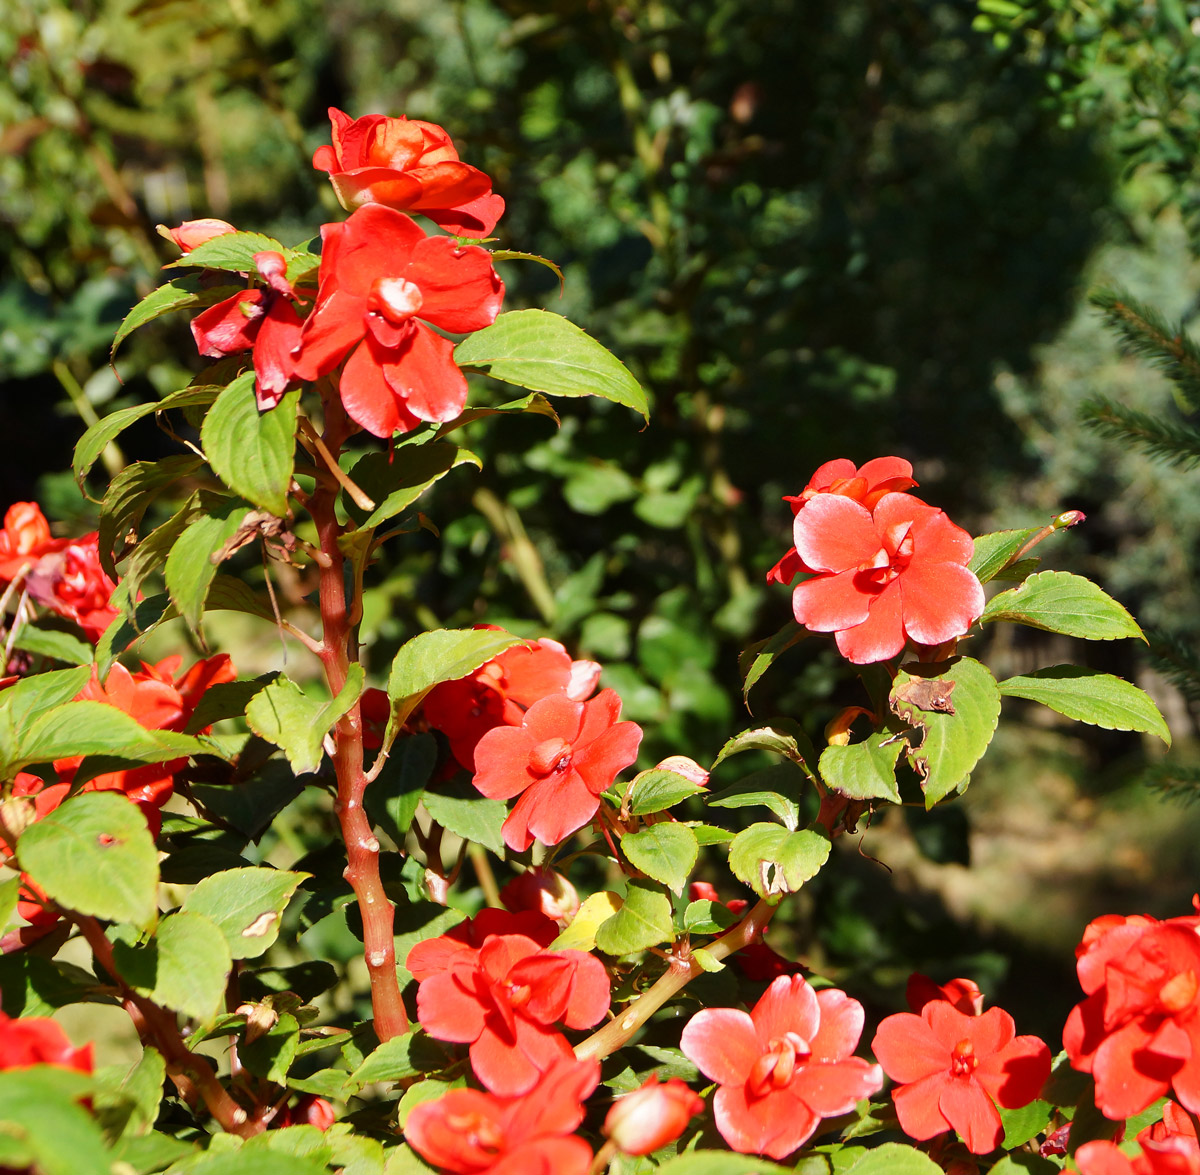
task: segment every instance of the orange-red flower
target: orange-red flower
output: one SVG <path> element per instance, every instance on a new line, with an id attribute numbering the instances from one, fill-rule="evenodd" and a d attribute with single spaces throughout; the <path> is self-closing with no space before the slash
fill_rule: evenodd
<path id="1" fill-rule="evenodd" d="M 91 641 L 96 642 L 119 613 L 108 603 L 116 586 L 100 565 L 98 550 L 98 534 L 94 532 L 42 554 L 27 576 L 26 584 L 30 597 L 36 602 L 77 623 Z"/>
<path id="2" fill-rule="evenodd" d="M 691 1119 L 703 1110 L 704 1101 L 679 1078 L 672 1078 L 661 1084 L 657 1076 L 651 1076 L 639 1089 L 617 1099 L 605 1119 L 603 1131 L 623 1153 L 634 1156 L 647 1155 L 679 1137 Z"/>
<path id="3" fill-rule="evenodd" d="M 965 1015 L 980 1015 L 983 1009 L 983 994 L 973 980 L 962 978 L 953 979 L 943 985 L 937 985 L 928 977 L 919 973 L 913 973 L 906 984 L 906 1000 L 913 1014 L 919 1014 L 931 1000 L 945 1000 Z"/>
<path id="4" fill-rule="evenodd" d="M 71 543 L 68 539 L 53 540 L 49 526 L 37 502 L 16 502 L 5 512 L 3 528 L 0 532 L 0 583 L 8 583 L 24 569 L 28 570 L 44 555 L 59 551 Z"/>
<path id="5" fill-rule="evenodd" d="M 964 634 L 983 611 L 984 595 L 977 577 L 966 567 L 974 550 L 971 537 L 939 511 L 904 492 L 883 495 L 871 510 L 848 496 L 824 492 L 811 499 L 795 517 L 794 532 L 799 559 L 817 574 L 795 586 L 792 607 L 798 623 L 816 632 L 835 632 L 840 653 L 856 664 L 885 660 L 900 654 L 909 640 L 932 647 Z"/>
<path id="6" fill-rule="evenodd" d="M 182 222 L 179 226 L 169 229 L 158 225 L 158 231 L 171 239 L 186 255 L 198 246 L 215 237 L 238 231 L 233 225 L 218 218 L 202 218 Z"/>
<path id="7" fill-rule="evenodd" d="M 892 1094 L 900 1126 L 912 1139 L 925 1140 L 952 1129 L 957 1131 L 972 1153 L 984 1154 L 999 1146 L 1004 1132 L 997 1106 L 1013 1110 L 1034 1101 L 1050 1074 L 1050 1049 L 1036 1036 L 1016 1036 L 1012 1018 L 999 1007 L 978 1015 L 962 1013 L 946 999 L 933 999 L 925 1004 L 919 1016 L 904 1012 L 883 1019 L 871 1046 L 885 1073 L 899 1084 Z"/>
<path id="8" fill-rule="evenodd" d="M 322 226 L 323 248 L 317 301 L 303 328 L 291 373 L 302 380 L 314 380 L 331 372 L 345 359 L 339 382 L 342 403 L 352 420 L 382 439 L 415 428 L 421 421 L 446 422 L 460 414 L 468 392 L 465 378 L 453 359 L 453 343 L 426 323 L 453 334 L 475 331 L 491 324 L 498 314 L 505 289 L 486 251 L 476 246 L 461 247 L 448 237 L 429 237 L 406 215 L 379 204 L 369 204 L 357 209 L 345 223 Z"/>
<path id="9" fill-rule="evenodd" d="M 719 1087 L 713 1101 L 718 1131 L 734 1150 L 782 1159 L 803 1144 L 814 1132 L 820 1120 L 852 1111 L 857 1101 L 878 1091 L 883 1083 L 880 1068 L 852 1055 L 861 1035 L 864 1018 L 862 1006 L 841 991 L 827 988 L 815 993 L 801 976 L 776 978 L 749 1014 L 733 1008 L 710 1008 L 695 1014 L 683 1030 L 680 1048 Z"/>
<path id="10" fill-rule="evenodd" d="M 619 722 L 621 701 L 614 690 L 604 690 L 589 702 L 574 702 L 562 695 L 546 696 L 529 707 L 520 726 L 497 726 L 483 735 L 476 747 L 474 785 L 487 797 L 504 800 L 521 796 L 501 828 L 506 845 L 522 852 L 535 840 L 548 845 L 557 844 L 590 821 L 599 808 L 600 794 L 611 785 L 620 771 L 635 761 L 643 732 L 634 722 Z"/>
<path id="11" fill-rule="evenodd" d="M 595 957 L 578 950 L 550 951 L 524 935 L 498 935 L 487 938 L 478 951 L 461 952 L 442 970 L 421 981 L 417 995 L 418 1019 L 429 1034 L 438 1039 L 469 1044 L 470 1063 L 477 1078 L 492 1092 L 506 1097 L 528 1093 L 547 1069 L 573 1054 L 564 1037 L 551 1026 L 557 1023 L 576 1029 L 594 1026 L 609 1008 L 610 983 L 604 967 Z"/>
<path id="12" fill-rule="evenodd" d="M 455 1089 L 438 1099 L 417 1104 L 410 1113 L 405 1128 L 405 1139 L 427 1161 L 456 1175 L 586 1175 L 592 1161 L 592 1152 L 583 1140 L 571 1134 L 584 1119 L 583 1101 L 597 1086 L 600 1070 L 598 1061 L 577 1061 L 570 1056 L 554 1064 L 523 1097 L 501 1097 L 471 1089 Z"/>
<path id="13" fill-rule="evenodd" d="M 89 1043 L 77 1048 L 73 1046 L 58 1022 L 45 1017 L 25 1017 L 13 1020 L 0 1011 L 0 1070 L 19 1069 L 41 1064 L 91 1073 L 93 1068 L 92 1047 Z"/>
<path id="14" fill-rule="evenodd" d="M 504 209 L 504 199 L 492 193 L 490 178 L 480 170 L 461 162 L 447 131 L 433 123 L 371 114 L 354 120 L 337 108 L 329 108 L 332 144 L 317 148 L 312 166 L 328 173 L 341 205 L 349 211 L 372 202 L 403 211 L 419 212 L 456 235 L 479 238 L 489 235 Z"/>
<path id="15" fill-rule="evenodd" d="M 1080 1175 L 1200 1175 L 1200 1150 L 1195 1123 L 1182 1107 L 1173 1102 L 1166 1102 L 1163 1119 L 1140 1132 L 1136 1139 L 1142 1150 L 1137 1156 L 1127 1156 L 1113 1141 L 1099 1140 L 1086 1143 L 1079 1148 L 1074 1158 Z"/>

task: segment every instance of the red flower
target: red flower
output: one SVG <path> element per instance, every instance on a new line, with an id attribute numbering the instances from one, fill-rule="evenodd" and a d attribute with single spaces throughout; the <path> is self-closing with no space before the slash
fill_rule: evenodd
<path id="1" fill-rule="evenodd" d="M 468 770 L 474 770 L 474 751 L 483 734 L 499 725 L 521 726 L 527 708 L 547 695 L 563 695 L 573 701 L 584 701 L 593 693 L 602 670 L 598 662 L 572 660 L 563 645 L 546 637 L 507 649 L 464 678 L 436 685 L 423 702 L 423 714 L 430 725 L 447 736 L 455 759 Z"/>
<path id="2" fill-rule="evenodd" d="M 299 297 L 286 278 L 286 261 L 279 252 L 265 251 L 254 254 L 255 265 L 267 288 L 248 289 L 210 307 L 192 320 L 191 329 L 200 355 L 217 358 L 253 349 L 256 399 L 259 410 L 264 411 L 277 406 L 293 377 L 292 353 L 299 344 L 303 324 L 292 303 Z"/>
<path id="3" fill-rule="evenodd" d="M 1140 1112 L 1170 1089 L 1188 1111 L 1200 1111 L 1200 945 L 1195 916 L 1159 922 L 1136 916 L 1128 919 L 1106 919 L 1089 927 L 1077 954 L 1077 973 L 1087 998 L 1073 1009 L 1064 1028 L 1064 1045 L 1073 1066 L 1094 1076 L 1096 1106 L 1110 1119 L 1124 1119 Z"/>
<path id="4" fill-rule="evenodd" d="M 576 890 L 569 880 L 554 870 L 538 867 L 528 869 L 507 883 L 500 892 L 500 897 L 506 908 L 512 911 L 534 911 L 560 925 L 564 925 L 572 919 L 579 910 L 580 900 Z"/>
<path id="5" fill-rule="evenodd" d="M 469 1089 L 455 1089 L 436 1100 L 419 1103 L 410 1112 L 405 1127 L 405 1138 L 418 1153 L 432 1164 L 460 1175 L 586 1175 L 592 1162 L 592 1152 L 583 1140 L 570 1134 L 584 1119 L 583 1101 L 597 1086 L 600 1070 L 598 1061 L 576 1061 L 572 1056 L 555 1064 L 525 1096 L 508 1098 Z"/>
<path id="6" fill-rule="evenodd" d="M 466 378 L 452 360 L 453 344 L 417 318 L 450 333 L 473 332 L 494 322 L 505 291 L 485 249 L 459 246 L 448 237 L 427 237 L 409 217 L 378 204 L 360 207 L 345 223 L 322 226 L 323 248 L 318 299 L 305 325 L 294 359 L 294 375 L 307 381 L 328 374 L 349 354 L 340 378 L 341 399 L 350 418 L 370 432 L 383 438 L 414 428 L 422 421 L 444 422 L 460 414 L 467 394 Z"/>
<path id="7" fill-rule="evenodd" d="M 879 1027 L 871 1047 L 887 1075 L 899 1084 L 892 1094 L 900 1127 L 912 1138 L 923 1141 L 954 1128 L 973 1154 L 984 1154 L 999 1146 L 1004 1133 L 997 1105 L 1013 1110 L 1035 1100 L 1050 1073 L 1051 1059 L 1047 1046 L 1033 1035 L 1016 1037 L 1012 1018 L 998 1007 L 979 1015 L 966 1015 L 946 1000 L 935 999 L 925 1004 L 920 1015 L 902 1013 L 885 1018 Z"/>
<path id="8" fill-rule="evenodd" d="M 183 222 L 175 228 L 168 229 L 164 226 L 158 226 L 158 231 L 173 241 L 185 255 L 198 246 L 215 237 L 238 231 L 234 226 L 223 220 L 216 218 L 203 218 Z"/>
<path id="9" fill-rule="evenodd" d="M 980 1015 L 983 1008 L 983 994 L 972 980 L 963 978 L 953 979 L 944 985 L 937 985 L 928 977 L 919 973 L 912 973 L 906 985 L 906 1000 L 912 1012 L 918 1015 L 931 1000 L 945 1000 L 965 1015 Z"/>
<path id="10" fill-rule="evenodd" d="M 574 1055 L 564 1037 L 549 1026 L 560 1022 L 573 1029 L 592 1027 L 609 1008 L 610 983 L 602 964 L 592 956 L 578 950 L 550 951 L 522 935 L 499 935 L 488 938 L 477 952 L 464 953 L 450 962 L 448 968 L 421 981 L 417 996 L 418 1018 L 430 1035 L 438 1039 L 470 1044 L 470 1060 L 475 1075 L 491 1092 L 512 1097 L 530 1091 L 543 1073 L 561 1059 Z"/>
<path id="11" fill-rule="evenodd" d="M 59 551 L 69 545 L 70 540 L 52 540 L 48 523 L 37 503 L 30 502 L 16 502 L 5 513 L 3 530 L 0 530 L 0 582 L 10 582 L 23 570 L 31 568 L 43 555 Z"/>
<path id="12" fill-rule="evenodd" d="M 871 510 L 885 493 L 905 491 L 919 484 L 912 478 L 912 468 L 909 462 L 897 457 L 883 457 L 868 461 L 860 470 L 848 459 L 834 459 L 820 466 L 799 496 L 784 496 L 783 500 L 789 503 L 794 517 L 809 500 L 820 494 L 835 494 L 851 498 Z M 806 567 L 793 546 L 767 574 L 767 581 L 788 585 L 799 572 L 812 572 L 812 568 Z"/>
<path id="13" fill-rule="evenodd" d="M 543 915 L 529 910 L 512 913 L 505 910 L 486 908 L 474 917 L 466 919 L 444 935 L 424 940 L 412 946 L 403 965 L 419 981 L 447 970 L 454 961 L 477 960 L 480 948 L 491 938 L 500 935 L 519 935 L 532 939 L 541 947 L 548 947 L 560 933 L 556 924 Z"/>
<path id="14" fill-rule="evenodd" d="M 634 1156 L 647 1155 L 679 1137 L 691 1119 L 704 1109 L 704 1101 L 679 1078 L 671 1078 L 661 1085 L 657 1076 L 651 1076 L 639 1089 L 617 1099 L 604 1122 L 604 1131 L 623 1153 Z"/>
<path id="15" fill-rule="evenodd" d="M 546 845 L 556 844 L 589 822 L 599 808 L 600 794 L 612 784 L 617 774 L 635 760 L 643 732 L 634 722 L 618 722 L 621 702 L 611 688 L 588 702 L 574 702 L 561 695 L 546 696 L 529 707 L 520 726 L 499 726 L 485 733 L 476 747 L 474 784 L 481 793 L 496 800 L 521 796 L 501 828 L 506 845 L 522 852 L 536 839 Z"/>
<path id="16" fill-rule="evenodd" d="M 483 172 L 460 161 L 449 135 L 440 127 L 423 121 L 372 114 L 355 120 L 334 107 L 329 109 L 333 146 L 321 146 L 313 156 L 313 167 L 328 173 L 340 203 L 349 211 L 369 202 L 384 205 L 397 210 L 419 212 L 456 235 L 479 238 L 489 235 L 504 209 L 504 200 L 491 192 L 491 181 Z"/>
<path id="17" fill-rule="evenodd" d="M 43 555 L 27 575 L 26 583 L 31 599 L 78 624 L 90 640 L 96 642 L 119 613 L 108 604 L 116 585 L 101 568 L 98 553 L 98 534 L 94 532 Z"/>
<path id="18" fill-rule="evenodd" d="M 821 1119 L 849 1112 L 859 1100 L 878 1091 L 883 1083 L 880 1068 L 852 1055 L 861 1034 L 864 1017 L 862 1005 L 837 989 L 814 992 L 801 976 L 776 978 L 749 1014 L 732 1008 L 707 1009 L 696 1014 L 683 1029 L 680 1048 L 706 1076 L 720 1084 L 713 1103 L 718 1131 L 734 1150 L 782 1159 L 810 1138 Z"/>
<path id="19" fill-rule="evenodd" d="M 1131 1157 L 1123 1153 L 1115 1143 L 1107 1140 L 1092 1141 L 1080 1146 L 1075 1155 L 1076 1166 L 1081 1175 L 1200 1175 L 1200 1145 L 1197 1141 L 1195 1125 L 1179 1106 L 1169 1101 L 1164 1108 L 1164 1119 L 1139 1133 L 1137 1140 L 1142 1148 L 1142 1154 Z"/>
<path id="20" fill-rule="evenodd" d="M 51 1019 L 43 1017 L 26 1017 L 13 1020 L 0 1011 L 0 1070 L 19 1069 L 42 1064 L 89 1073 L 93 1070 L 92 1047 L 90 1043 L 74 1048 L 59 1024 Z"/>
<path id="21" fill-rule="evenodd" d="M 907 639 L 930 647 L 964 634 L 983 610 L 984 596 L 979 580 L 966 567 L 973 551 L 973 540 L 942 513 L 906 493 L 887 493 L 870 510 L 849 497 L 824 493 L 810 500 L 794 519 L 796 547 L 802 561 L 818 573 L 795 587 L 792 605 L 797 622 L 815 632 L 835 632 L 839 651 L 852 662 L 860 664 L 888 659 L 902 652 Z"/>

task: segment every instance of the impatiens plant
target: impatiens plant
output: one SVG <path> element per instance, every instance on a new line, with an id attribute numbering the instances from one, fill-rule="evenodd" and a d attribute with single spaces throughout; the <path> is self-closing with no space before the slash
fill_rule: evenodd
<path id="1" fill-rule="evenodd" d="M 178 451 L 125 465 L 100 495 L 98 531 L 79 538 L 55 534 L 36 503 L 10 503 L 0 536 L 4 673 L 0 695 L 0 848 L 11 875 L 0 886 L 0 1166 L 20 1171 L 189 1175 L 482 1173 L 552 1175 L 803 1171 L 811 1175 L 1041 1170 L 1196 1171 L 1200 1165 L 1200 917 L 1100 919 L 1085 931 L 1077 962 L 1084 998 L 1068 1020 L 1058 1061 L 967 978 L 909 980 L 910 1013 L 876 1005 L 879 993 L 848 992 L 763 940 L 788 898 L 842 858 L 835 844 L 889 804 L 932 808 L 965 791 L 996 730 L 1004 696 L 1034 701 L 1077 721 L 1171 738 L 1151 699 L 1122 678 L 1065 663 L 998 681 L 968 643 L 986 625 L 1013 623 L 1092 641 L 1142 636 L 1126 609 L 1082 576 L 1038 569 L 1036 546 L 1083 515 L 974 538 L 917 494 L 911 464 L 896 456 L 829 460 L 791 497 L 795 539 L 765 580 L 792 593 L 793 623 L 744 652 L 744 694 L 808 633 L 829 635 L 864 687 L 818 734 L 807 714 L 751 724 L 705 765 L 685 746 L 656 764 L 600 667 L 553 640 L 493 626 L 414 632 L 385 665 L 361 639 L 365 586 L 390 547 L 434 525 L 418 511 L 422 495 L 456 468 L 479 464 L 458 433 L 493 416 L 556 415 L 547 397 L 599 397 L 647 416 L 646 396 L 622 363 L 561 314 L 503 308 L 501 264 L 527 256 L 487 248 L 505 203 L 437 125 L 331 110 L 332 140 L 313 157 L 350 215 L 295 246 L 206 217 L 166 230 L 182 270 L 131 310 L 115 340 L 164 313 L 188 309 L 198 355 L 213 360 L 186 388 L 103 416 L 77 442 L 73 469 L 82 487 L 104 449 L 132 423 L 154 413 Z M 124 1012 L 140 1048 L 132 1063 L 92 1069 L 90 1043 L 72 1044 L 47 1014 L 66 1004 L 104 1004 Z M 211 641 L 216 610 L 280 633 L 284 667 L 254 677 Z M 193 652 L 138 663 L 141 642 L 175 633 Z M 778 758 L 785 774 L 735 773 L 745 751 Z M 519 389 L 514 398 L 472 385 L 477 373 Z"/>

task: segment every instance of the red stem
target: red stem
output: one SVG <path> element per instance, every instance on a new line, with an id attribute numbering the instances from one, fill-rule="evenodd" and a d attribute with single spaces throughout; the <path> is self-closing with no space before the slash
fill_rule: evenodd
<path id="1" fill-rule="evenodd" d="M 349 859 L 345 875 L 355 892 L 362 918 L 365 956 L 370 981 L 375 1033 L 381 1042 L 409 1031 L 409 1021 L 400 994 L 394 946 L 394 910 L 384 891 L 379 868 L 380 846 L 362 806 L 367 781 L 363 767 L 363 735 L 360 709 L 357 702 L 333 729 L 333 763 L 337 781 L 337 812 Z M 350 664 L 358 659 L 357 634 L 347 605 L 343 556 L 337 542 L 342 532 L 336 516 L 337 483 L 323 478 L 319 479 L 309 506 L 328 565 L 320 568 L 319 602 L 323 628 L 321 659 L 331 695 L 336 696 L 346 684 Z M 334 463 L 352 427 L 335 393 L 324 397 L 326 426 L 323 441 Z"/>

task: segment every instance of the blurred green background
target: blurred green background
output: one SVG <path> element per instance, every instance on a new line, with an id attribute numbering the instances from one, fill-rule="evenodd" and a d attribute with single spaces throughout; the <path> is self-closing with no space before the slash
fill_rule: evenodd
<path id="1" fill-rule="evenodd" d="M 296 244 L 342 214 L 310 154 L 328 138 L 327 106 L 438 121 L 509 202 L 498 244 L 555 259 L 566 281 L 531 263 L 504 262 L 508 308 L 539 305 L 570 316 L 619 354 L 650 392 L 651 424 L 605 402 L 560 402 L 562 429 L 537 416 L 474 424 L 467 435 L 486 469 L 453 473 L 421 505 L 440 532 L 394 540 L 370 581 L 365 622 L 368 661 L 377 675 L 401 640 L 427 626 L 493 620 L 601 660 L 630 717 L 646 724 L 648 761 L 676 752 L 709 762 L 727 735 L 752 721 L 741 703 L 736 653 L 789 620 L 789 593 L 762 578 L 790 542 L 785 504 L 824 459 L 899 454 L 913 461 L 923 496 L 975 532 L 1035 523 L 1070 507 L 1088 512 L 1088 523 L 1047 543 L 1049 564 L 1091 574 L 1145 622 L 1199 638 L 1197 479 L 1086 431 L 1079 404 L 1097 394 L 1152 411 L 1175 411 L 1166 381 L 1120 352 L 1085 299 L 1092 286 L 1116 281 L 1185 323 L 1197 310 L 1200 3 L 1087 0 L 299 0 L 7 0 L 0 30 L 0 434 L 16 441 L 0 468 L 0 504 L 36 496 L 64 530 L 88 528 L 94 510 L 62 472 L 85 421 L 180 388 L 200 366 L 184 316 L 136 333 L 109 367 L 108 345 L 117 323 L 175 255 L 153 226 L 213 215 Z M 964 801 L 930 817 L 893 811 L 877 821 L 855 845 L 805 895 L 778 941 L 887 1004 L 912 966 L 977 976 L 1052 1038 L 1075 994 L 1070 951 L 1087 918 L 1108 910 L 1186 913 L 1200 863 L 1200 822 L 1138 783 L 1150 749 L 1138 737 L 1067 727 L 1018 708 Z M 1177 759 L 1188 763 L 1196 709 L 1125 644 L 1093 647 L 1021 631 L 971 648 L 1001 674 L 1082 658 L 1151 687 L 1175 730 Z M 813 736 L 858 687 L 828 643 L 812 640 L 783 657 L 751 695 L 755 717 L 796 716 Z M 237 635 L 244 673 L 267 667 L 279 651 L 269 630 Z M 131 460 L 175 450 L 148 420 L 121 438 Z M 305 584 L 284 578 L 284 599 L 302 609 Z"/>

